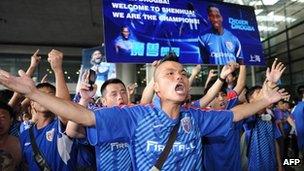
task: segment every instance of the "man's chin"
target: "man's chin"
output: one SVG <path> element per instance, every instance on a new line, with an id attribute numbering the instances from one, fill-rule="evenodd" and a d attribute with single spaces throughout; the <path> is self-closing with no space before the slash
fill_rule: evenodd
<path id="1" fill-rule="evenodd" d="M 172 101 L 175 101 L 177 103 L 183 103 L 188 99 L 185 97 L 179 97 L 181 98 L 177 98 Z"/>
<path id="2" fill-rule="evenodd" d="M 94 60 L 95 64 L 100 64 L 101 62 L 101 60 L 97 60 L 99 61 L 95 61 Z"/>

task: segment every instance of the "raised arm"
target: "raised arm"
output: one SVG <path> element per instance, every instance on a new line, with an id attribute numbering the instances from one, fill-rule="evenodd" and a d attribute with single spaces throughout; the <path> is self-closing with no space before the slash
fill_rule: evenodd
<path id="1" fill-rule="evenodd" d="M 70 97 L 68 88 L 65 81 L 64 74 L 62 66 L 63 58 L 63 53 L 57 50 L 54 49 L 50 51 L 48 55 L 48 62 L 50 63 L 51 67 L 54 72 L 55 76 L 56 92 L 56 96 L 63 99 L 70 100 Z"/>
<path id="2" fill-rule="evenodd" d="M 50 63 L 51 67 L 54 72 L 55 76 L 56 92 L 56 97 L 58 97 L 66 100 L 70 100 L 69 90 L 68 89 L 65 81 L 64 76 L 62 65 L 63 57 L 63 53 L 57 50 L 53 49 L 48 53 L 48 62 Z M 63 124 L 67 124 L 67 122 L 68 120 L 60 116 L 59 117 L 59 118 Z"/>
<path id="3" fill-rule="evenodd" d="M 231 109 L 233 111 L 234 115 L 234 120 L 235 122 L 249 117 L 252 115 L 274 103 L 278 102 L 279 100 L 284 98 L 288 96 L 288 93 L 285 92 L 284 89 L 279 90 L 279 88 L 277 87 L 272 87 L 265 81 L 264 85 L 259 94 L 259 98 L 254 101 L 250 103 L 239 105 Z"/>
<path id="4" fill-rule="evenodd" d="M 192 70 L 191 74 L 189 78 L 189 84 L 191 87 L 195 78 L 200 72 L 202 67 L 200 66 L 202 65 L 196 65 Z"/>
<path id="5" fill-rule="evenodd" d="M 240 95 L 244 88 L 246 83 L 246 66 L 244 65 L 240 65 L 239 75 L 238 78 L 237 83 L 233 90 L 239 95 Z"/>
<path id="6" fill-rule="evenodd" d="M 138 86 L 137 83 L 134 83 L 127 85 L 128 101 L 130 104 L 131 102 L 131 101 L 134 96 L 135 91 Z"/>
<path id="7" fill-rule="evenodd" d="M 78 104 L 72 102 L 68 100 L 61 99 L 57 97 L 55 97 L 50 94 L 44 93 L 38 90 L 35 86 L 33 81 L 21 70 L 19 72 L 20 77 L 16 77 L 3 70 L 0 70 L 0 83 L 8 88 L 12 90 L 20 93 L 24 95 L 32 100 L 39 102 L 43 106 L 48 109 L 55 114 L 82 125 L 85 126 L 91 126 L 95 125 L 95 116 L 92 111 L 89 110 Z M 78 114 L 81 113 L 81 115 Z"/>
<path id="8" fill-rule="evenodd" d="M 208 91 L 200 100 L 200 107 L 203 108 L 207 106 L 215 97 L 220 90 L 224 82 L 224 81 L 228 75 L 234 71 L 238 66 L 238 64 L 236 63 L 231 63 L 229 64 L 224 66 L 221 72 L 220 76 Z"/>
<path id="9" fill-rule="evenodd" d="M 277 58 L 276 58 L 272 65 L 271 69 L 267 67 L 266 75 L 266 79 L 260 94 L 260 100 L 250 103 L 242 105 L 236 106 L 236 107 L 231 110 L 233 110 L 235 115 L 234 116 L 235 121 L 238 121 L 248 117 L 254 114 L 260 110 L 272 104 L 277 102 L 282 99 L 286 98 L 289 96 L 287 92 L 284 92 L 284 89 L 280 90 L 277 87 L 277 83 L 285 69 L 284 64 L 280 62 L 278 64 L 277 62 Z"/>
<path id="10" fill-rule="evenodd" d="M 30 77 L 32 77 L 36 68 L 38 65 L 41 59 L 41 56 L 38 55 L 39 51 L 39 49 L 37 49 L 35 53 L 31 56 L 31 62 L 29 67 L 26 72 L 26 74 Z M 13 96 L 8 103 L 12 108 L 17 108 L 18 104 L 20 104 L 21 103 L 23 99 L 22 95 L 16 92 L 14 92 Z"/>
<path id="11" fill-rule="evenodd" d="M 90 103 L 92 98 L 95 94 L 97 89 L 96 83 L 93 87 L 93 89 L 94 90 L 90 91 L 90 84 L 88 84 L 88 72 L 85 72 L 83 76 L 80 88 L 80 93 L 81 97 L 79 103 L 77 103 L 87 108 L 89 103 L 89 101 Z M 66 129 L 66 133 L 69 137 L 78 138 L 83 138 L 86 136 L 84 127 L 72 121 L 68 121 Z M 81 113 L 78 114 L 81 115 Z"/>
<path id="12" fill-rule="evenodd" d="M 272 65 L 271 69 L 269 68 L 267 68 L 266 73 L 266 79 L 271 83 L 274 85 L 274 84 L 278 84 L 277 83 L 281 77 L 286 68 L 282 62 L 279 62 L 278 64 L 278 60 L 276 57 Z"/>
<path id="13" fill-rule="evenodd" d="M 205 83 L 204 88 L 207 88 L 208 84 L 211 80 L 213 77 L 217 76 L 217 70 L 211 69 L 208 74 L 207 79 Z"/>
<path id="14" fill-rule="evenodd" d="M 148 104 L 152 102 L 154 94 L 154 88 L 153 90 L 154 81 L 154 77 L 152 76 L 151 80 L 149 82 L 146 86 L 144 90 L 143 89 L 142 97 L 140 103 L 141 104 Z M 154 61 L 152 64 L 152 73 L 154 73 L 155 68 L 159 65 L 160 61 Z"/>

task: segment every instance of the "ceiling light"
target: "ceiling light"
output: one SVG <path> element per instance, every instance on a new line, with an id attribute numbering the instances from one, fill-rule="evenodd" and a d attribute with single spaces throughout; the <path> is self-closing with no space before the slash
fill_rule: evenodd
<path id="1" fill-rule="evenodd" d="M 258 22 L 259 20 L 260 22 L 265 21 L 281 22 L 283 21 L 292 22 L 296 21 L 296 19 L 291 17 L 286 17 L 279 15 L 273 15 L 269 13 L 267 16 L 261 16 L 261 15 L 256 17 Z"/>
<path id="2" fill-rule="evenodd" d="M 295 2 L 304 3 L 304 0 L 292 0 L 290 1 Z"/>
<path id="3" fill-rule="evenodd" d="M 263 12 L 263 9 L 256 9 L 255 12 L 256 15 L 261 14 L 259 13 Z"/>
<path id="4" fill-rule="evenodd" d="M 261 1 L 253 1 L 249 2 L 249 4 L 250 6 L 254 6 L 263 5 Z"/>
<path id="5" fill-rule="evenodd" d="M 276 27 L 269 27 L 261 25 L 259 25 L 258 28 L 260 32 L 264 31 L 269 32 L 273 32 L 278 30 L 278 28 Z"/>
<path id="6" fill-rule="evenodd" d="M 279 0 L 262 0 L 264 5 L 272 5 L 276 4 Z"/>

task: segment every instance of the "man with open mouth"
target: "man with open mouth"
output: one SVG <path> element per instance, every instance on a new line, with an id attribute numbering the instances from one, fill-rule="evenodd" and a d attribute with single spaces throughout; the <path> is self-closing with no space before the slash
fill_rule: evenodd
<path id="1" fill-rule="evenodd" d="M 23 71 L 19 71 L 20 77 L 13 76 L 6 71 L 0 70 L 0 83 L 13 90 L 21 93 L 44 106 L 57 115 L 87 127 L 95 126 L 98 134 L 97 142 L 113 142 L 121 140 L 130 142 L 131 157 L 134 170 L 149 170 L 154 166 L 165 146 L 168 136 L 175 125 L 181 120 L 176 139 L 170 152 L 162 168 L 164 170 L 202 170 L 202 148 L 201 137 L 226 136 L 232 127 L 233 123 L 248 117 L 271 104 L 276 102 L 285 97 L 286 93 L 275 88 L 265 84 L 258 100 L 248 104 L 240 105 L 226 111 L 207 111 L 200 109 L 186 108 L 181 105 L 187 97 L 189 92 L 189 81 L 186 72 L 181 64 L 175 61 L 163 60 L 161 64 L 156 69 L 154 75 L 154 89 L 160 100 L 160 104 L 152 105 L 139 105 L 107 108 L 91 111 L 79 105 L 69 101 L 60 99 L 39 91 L 35 88 L 34 83 Z"/>

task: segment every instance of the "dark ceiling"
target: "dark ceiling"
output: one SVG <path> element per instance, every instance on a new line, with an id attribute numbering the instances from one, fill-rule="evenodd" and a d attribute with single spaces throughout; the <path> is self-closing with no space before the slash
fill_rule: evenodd
<path id="1" fill-rule="evenodd" d="M 100 45 L 103 39 L 101 13 L 101 0 L 84 0 L 80 1 L 70 0 L 0 0 L 0 45 L 26 45 L 26 46 L 71 47 L 79 48 L 84 47 L 90 47 Z"/>

